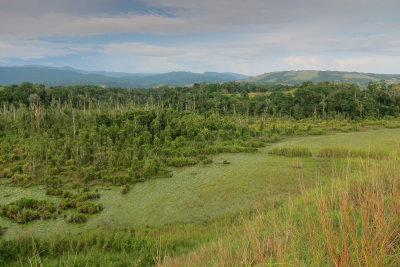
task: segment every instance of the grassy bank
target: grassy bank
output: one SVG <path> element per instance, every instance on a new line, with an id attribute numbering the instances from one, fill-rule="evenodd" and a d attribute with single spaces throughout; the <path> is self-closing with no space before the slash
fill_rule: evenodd
<path id="1" fill-rule="evenodd" d="M 217 240 L 196 250 L 190 254 L 179 257 L 168 257 L 160 258 L 160 266 L 274 266 L 279 265 L 292 266 L 400 266 L 400 250 L 399 246 L 400 236 L 400 204 L 399 183 L 400 175 L 397 167 L 398 163 L 394 161 L 389 163 L 361 162 L 361 171 L 352 175 L 345 171 L 339 175 L 343 178 L 334 182 L 329 186 L 321 186 L 316 189 L 303 191 L 300 197 L 290 199 L 281 204 L 264 202 L 260 206 L 255 213 L 250 216 L 240 218 L 242 223 L 230 230 L 226 230 Z"/>

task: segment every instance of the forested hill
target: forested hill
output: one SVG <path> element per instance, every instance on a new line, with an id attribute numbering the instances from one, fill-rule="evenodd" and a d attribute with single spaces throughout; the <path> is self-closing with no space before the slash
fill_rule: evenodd
<path id="1" fill-rule="evenodd" d="M 322 71 L 308 70 L 306 71 L 284 71 L 267 73 L 260 75 L 251 77 L 243 80 L 243 82 L 250 82 L 260 84 L 289 84 L 291 85 L 300 84 L 307 81 L 319 82 L 323 81 L 344 82 L 357 83 L 362 86 L 366 86 L 370 81 L 377 82 L 383 79 L 389 84 L 394 83 L 400 83 L 400 74 L 379 74 L 369 73 L 351 72 L 329 71 Z"/>
<path id="2" fill-rule="evenodd" d="M 177 86 L 182 86 L 204 82 L 211 83 L 231 81 L 245 78 L 248 76 L 232 73 L 225 73 L 207 72 L 203 73 L 181 72 L 173 72 L 161 74 L 140 74 L 101 72 L 93 72 L 77 70 L 72 68 L 53 68 L 38 66 L 28 66 L 24 67 L 0 67 L 0 84 L 5 85 L 16 84 L 20 84 L 24 82 L 28 82 L 44 84 L 48 86 L 62 85 L 66 86 L 71 85 L 87 84 L 111 87 L 134 88 L 144 88 L 155 87 L 164 85 Z"/>

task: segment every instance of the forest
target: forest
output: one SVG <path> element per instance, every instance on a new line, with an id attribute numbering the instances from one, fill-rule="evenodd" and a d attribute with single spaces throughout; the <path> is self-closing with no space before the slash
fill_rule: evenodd
<path id="1" fill-rule="evenodd" d="M 365 88 L 353 83 L 308 82 L 298 85 L 263 85 L 233 82 L 210 84 L 201 83 L 183 87 L 165 87 L 146 89 L 105 88 L 91 85 L 46 87 L 40 84 L 24 83 L 20 85 L 0 86 L 0 179 L 15 187 L 45 186 L 45 195 L 56 197 L 57 202 L 24 197 L 0 206 L 0 216 L 22 225 L 37 220 L 64 218 L 69 223 L 85 223 L 95 214 L 103 212 L 102 197 L 95 186 L 121 186 L 121 194 L 127 194 L 135 184 L 173 176 L 174 168 L 199 164 L 212 164 L 214 155 L 225 153 L 257 153 L 258 149 L 292 136 L 318 136 L 326 133 L 359 131 L 363 126 L 378 125 L 388 128 L 397 128 L 400 112 L 400 85 L 382 82 L 371 82 Z M 31 245 L 15 241 L 0 241 L 0 263 L 15 262 L 26 256 L 23 247 L 31 252 Z M 345 157 L 351 155 L 355 157 L 383 159 L 390 157 L 384 153 L 353 152 L 328 148 L 320 151 L 320 157 Z M 277 148 L 270 153 L 283 156 L 292 153 L 294 157 L 311 157 L 312 153 L 309 149 Z M 303 168 L 303 163 L 295 162 L 296 168 Z M 128 246 L 126 250 L 137 251 L 137 247 Z M 147 262 L 156 262 L 147 253 Z M 135 236 L 141 242 L 155 243 Z M 62 251 L 68 250 L 67 246 L 62 245 Z M 50 246 L 46 241 L 43 246 Z"/>

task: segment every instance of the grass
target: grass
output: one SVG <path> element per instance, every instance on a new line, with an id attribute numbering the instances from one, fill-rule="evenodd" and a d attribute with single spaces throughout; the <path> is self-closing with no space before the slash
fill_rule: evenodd
<path id="1" fill-rule="evenodd" d="M 400 133 L 399 129 L 380 129 L 378 130 L 374 130 L 354 132 L 348 132 L 337 134 L 303 137 L 298 137 L 287 139 L 280 144 L 283 146 L 301 146 L 310 148 L 311 152 L 316 156 L 321 148 L 337 147 L 343 147 L 352 150 L 357 150 L 379 152 L 383 152 L 392 155 L 396 154 L 396 152 L 400 150 Z M 346 127 L 348 126 L 344 125 L 342 128 Z"/>
<path id="2" fill-rule="evenodd" d="M 173 168 L 173 177 L 169 178 L 150 180 L 130 186 L 129 193 L 122 195 L 120 186 L 106 187 L 96 186 L 102 198 L 95 203 L 102 203 L 104 208 L 100 214 L 91 215 L 86 223 L 81 225 L 69 224 L 62 218 L 50 221 L 39 220 L 24 226 L 15 224 L 8 220 L 0 217 L 0 225 L 8 228 L 2 238 L 9 239 L 34 233 L 38 237 L 46 237 L 58 234 L 61 230 L 75 234 L 93 229 L 99 226 L 112 226 L 131 225 L 135 227 L 146 225 L 155 226 L 178 223 L 195 223 L 206 222 L 229 212 L 241 210 L 266 197 L 274 199 L 284 199 L 291 195 L 296 195 L 300 193 L 299 186 L 300 181 L 306 188 L 314 187 L 317 182 L 324 183 L 330 183 L 334 170 L 347 163 L 345 159 L 303 157 L 296 163 L 297 158 L 290 158 L 268 154 L 269 148 L 260 148 L 260 153 L 220 154 L 212 157 L 213 163 L 181 168 Z M 301 143 L 315 154 L 335 137 L 337 141 L 346 144 L 351 143 L 355 147 L 367 147 L 371 137 L 381 142 L 386 135 L 387 143 L 394 143 L 400 136 L 400 130 L 379 130 L 379 131 L 338 134 L 334 136 L 325 136 L 294 138 L 284 142 L 285 146 L 300 147 Z M 22 197 L 26 197 L 56 202 L 60 201 L 57 196 L 46 196 L 44 188 L 40 186 L 25 188 L 16 187 L 6 183 L 2 179 L 3 183 L 0 189 L 0 204 L 7 204 L 18 200 Z M 232 163 L 227 165 L 221 164 L 224 159 Z M 392 154 L 388 146 L 384 146 L 388 153 Z"/>
<path id="3" fill-rule="evenodd" d="M 300 147 L 280 146 L 276 146 L 271 149 L 270 154 L 282 156 L 295 157 L 310 157 L 313 155 L 308 147 Z"/>
<path id="4" fill-rule="evenodd" d="M 400 218 L 400 194 L 398 162 L 365 161 L 359 160 L 359 172 L 351 173 L 345 168 L 338 174 L 338 178 L 329 185 L 321 185 L 314 189 L 301 188 L 301 194 L 285 200 L 266 199 L 253 208 L 244 212 L 221 218 L 208 224 L 185 224 L 164 226 L 159 228 L 102 228 L 90 231 L 68 238 L 62 235 L 47 239 L 21 239 L 0 243 L 1 260 L 9 266 L 51 266 L 55 265 L 72 266 L 106 266 L 112 264 L 127 266 L 272 266 L 280 265 L 291 266 L 399 266 L 400 262 Z M 11 262 L 6 260 L 11 257 L 17 260 Z"/>
<path id="5" fill-rule="evenodd" d="M 384 159 L 388 159 L 389 157 L 388 153 L 382 152 L 374 152 L 359 150 L 351 150 L 347 148 L 339 148 L 335 147 L 337 148 L 323 148 L 319 151 L 318 156 L 319 157 L 336 158 L 364 158 L 377 159 L 379 160 Z"/>
<path id="6" fill-rule="evenodd" d="M 304 190 L 300 196 L 286 201 L 280 207 L 273 203 L 265 202 L 250 216 L 242 216 L 240 224 L 232 229 L 221 233 L 219 238 L 207 246 L 203 246 L 187 255 L 171 258 L 165 257 L 159 265 L 166 266 L 271 266 L 279 265 L 292 266 L 400 266 L 400 249 L 398 245 L 400 241 L 400 190 L 398 182 L 400 175 L 396 166 L 399 162 L 392 162 L 385 164 L 374 162 L 368 164 L 362 163 L 362 171 L 357 174 L 341 173 L 341 180 L 337 180 L 330 186 L 319 186 L 313 190 Z"/>
<path id="7" fill-rule="evenodd" d="M 0 225 L 8 227 L 5 235 L 6 239 L 33 233 L 38 237 L 47 237 L 59 233 L 60 229 L 75 234 L 102 226 L 112 226 L 131 225 L 135 227 L 146 225 L 153 226 L 178 223 L 196 223 L 207 222 L 229 212 L 240 210 L 263 198 L 268 195 L 272 198 L 283 198 L 291 194 L 299 194 L 298 170 L 302 172 L 304 176 L 303 182 L 307 188 L 314 186 L 317 180 L 321 178 L 325 182 L 329 181 L 332 170 L 331 160 L 322 158 L 318 159 L 312 158 L 303 159 L 303 169 L 292 169 L 292 158 L 267 155 L 268 148 L 264 148 L 260 153 L 222 154 L 213 157 L 213 163 L 173 169 L 173 178 L 154 179 L 141 183 L 131 185 L 128 194 L 122 195 L 120 186 L 105 187 L 99 186 L 91 189 L 93 192 L 96 188 L 102 197 L 94 203 L 102 203 L 104 207 L 101 213 L 90 216 L 85 224 L 80 225 L 68 224 L 61 218 L 54 221 L 47 221 L 39 220 L 24 226 L 15 224 L 0 217 Z M 44 187 L 37 187 L 21 188 L 5 184 L 0 187 L 0 204 L 6 204 L 17 200 L 23 196 L 58 202 L 58 196 L 46 196 Z M 222 164 L 223 160 L 231 161 L 231 164 Z M 11 196 L 2 198 L 7 194 Z"/>
<path id="8" fill-rule="evenodd" d="M 300 159 L 294 159 L 292 162 L 292 168 L 302 169 L 303 167 L 303 161 Z"/>
<path id="9" fill-rule="evenodd" d="M 0 241 L 0 266 L 150 266 L 154 264 L 154 257 L 159 250 L 173 256 L 185 254 L 203 244 L 207 243 L 216 236 L 216 229 L 221 227 L 223 220 L 226 224 L 228 219 L 223 218 L 211 224 L 190 224 L 168 225 L 157 228 L 142 227 L 138 228 L 128 227 L 102 227 L 85 232 L 79 235 L 69 236 L 61 233 L 50 238 L 38 238 L 28 237 L 5 241 Z"/>
<path id="10" fill-rule="evenodd" d="M 33 249 L 23 250 L 32 239 L 27 237 L 34 232 L 34 243 L 38 251 L 44 251 L 37 258 L 44 266 L 61 265 L 96 265 L 119 264 L 123 266 L 135 266 L 136 261 L 157 263 L 168 266 L 204 266 L 204 262 L 211 266 L 288 265 L 335 265 L 339 260 L 346 265 L 373 265 L 365 262 L 357 255 L 366 254 L 371 263 L 379 265 L 385 260 L 388 265 L 397 265 L 399 252 L 394 243 L 398 242 L 394 214 L 398 214 L 399 199 L 394 183 L 400 176 L 396 172 L 396 162 L 390 157 L 390 164 L 383 160 L 374 165 L 373 160 L 367 165 L 361 166 L 346 165 L 348 160 L 337 158 L 300 157 L 290 158 L 268 154 L 269 148 L 261 148 L 260 153 L 224 154 L 213 156 L 213 163 L 173 169 L 173 178 L 152 180 L 132 186 L 127 194 L 121 195 L 121 187 L 98 188 L 104 208 L 101 214 L 90 216 L 86 224 L 69 224 L 63 219 L 52 221 L 36 221 L 25 226 L 16 225 L 0 217 L 0 225 L 7 227 L 3 240 L 8 240 L 11 248 L 19 248 L 14 252 L 24 264 L 28 262 L 28 255 L 33 262 L 36 254 Z M 352 143 L 351 150 L 368 147 L 369 139 L 381 140 L 384 136 L 394 144 L 400 134 L 400 130 L 383 130 L 379 131 L 335 135 L 337 142 Z M 57 196 L 46 196 L 44 187 L 19 188 L 4 184 L 0 188 L 0 205 L 17 200 L 22 196 L 53 201 Z M 312 153 L 319 151 L 332 141 L 334 136 L 300 137 L 285 141 L 285 145 L 293 147 L 307 147 Z M 122 245 L 130 242 L 118 237 L 124 234 L 125 228 L 135 234 L 126 235 L 129 241 L 151 235 L 151 241 L 142 249 Z M 377 248 L 372 242 L 380 243 L 382 255 L 372 255 L 371 251 Z M 395 154 L 396 145 L 389 147 L 384 144 L 382 148 L 390 155 Z M 381 228 L 377 227 L 376 219 L 381 215 L 385 219 Z M 367 229 L 381 229 L 385 233 L 379 236 Z M 374 194 L 381 196 L 384 202 L 378 202 Z M 220 164 L 226 159 L 232 164 L 226 165 Z M 384 206 L 380 212 L 374 208 Z M 51 250 L 59 245 L 61 250 Z M 348 162 L 356 162 L 361 159 L 357 158 Z M 66 237 L 66 233 L 72 233 L 72 237 Z M 367 220 L 363 223 L 362 216 L 366 216 Z M 234 212 L 243 211 L 241 216 Z M 388 240 L 381 236 L 389 236 Z"/>

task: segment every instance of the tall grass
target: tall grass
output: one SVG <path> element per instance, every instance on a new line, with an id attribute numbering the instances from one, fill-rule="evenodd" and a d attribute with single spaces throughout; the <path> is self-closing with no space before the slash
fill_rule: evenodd
<path id="1" fill-rule="evenodd" d="M 382 152 L 377 152 L 358 150 L 351 150 L 347 148 L 339 148 L 335 147 L 337 148 L 324 148 L 319 151 L 318 157 L 337 158 L 360 158 L 381 159 L 388 159 L 389 157 L 388 153 Z"/>
<path id="2" fill-rule="evenodd" d="M 205 246 L 187 255 L 176 258 L 165 258 L 163 266 L 274 266 L 278 265 L 289 266 L 400 266 L 400 192 L 399 183 L 400 175 L 396 166 L 397 162 L 377 165 L 376 163 L 362 164 L 362 172 L 353 177 L 344 171 L 342 179 L 335 182 L 329 187 L 320 187 L 312 191 L 303 191 L 300 197 L 294 199 L 290 199 L 282 206 L 271 205 L 261 208 L 250 218 L 243 217 L 241 225 L 221 234 L 220 238 L 211 245 Z"/>
<path id="3" fill-rule="evenodd" d="M 280 146 L 275 146 L 277 147 L 273 147 L 269 153 L 274 155 L 278 155 L 292 157 L 310 157 L 313 155 L 308 147 L 300 147 Z"/>

